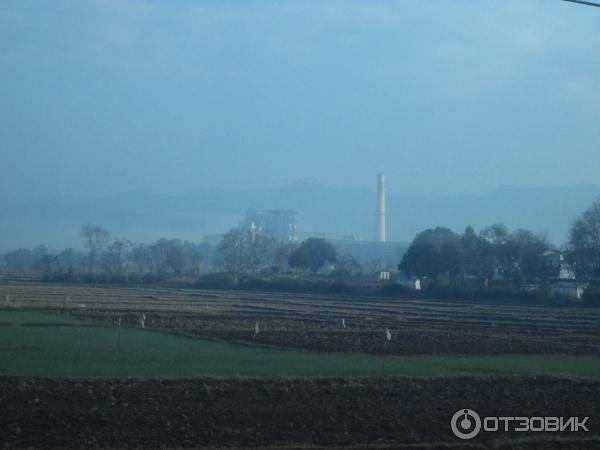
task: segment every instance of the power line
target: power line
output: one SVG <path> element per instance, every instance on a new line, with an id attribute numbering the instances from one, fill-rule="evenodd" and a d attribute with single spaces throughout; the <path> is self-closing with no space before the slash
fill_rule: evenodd
<path id="1" fill-rule="evenodd" d="M 597 7 L 600 7 L 600 3 L 596 3 L 587 1 L 579 0 L 562 0 L 564 1 L 581 4 Z"/>

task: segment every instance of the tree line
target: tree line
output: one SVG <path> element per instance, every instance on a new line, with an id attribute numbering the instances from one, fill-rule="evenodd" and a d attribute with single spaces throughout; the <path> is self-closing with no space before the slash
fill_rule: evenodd
<path id="1" fill-rule="evenodd" d="M 86 224 L 80 229 L 83 251 L 70 248 L 57 252 L 50 252 L 47 247 L 42 245 L 32 249 L 20 248 L 1 255 L 6 268 L 19 272 L 42 272 L 47 276 L 58 278 L 67 278 L 79 273 L 117 276 L 131 273 L 161 275 L 198 275 L 205 263 L 211 264 L 215 253 L 214 249 L 206 243 L 198 244 L 183 240 L 161 238 L 150 244 L 136 243 L 124 238 L 112 238 L 107 230 L 98 225 Z"/>
<path id="2" fill-rule="evenodd" d="M 150 244 L 138 243 L 122 238 L 112 238 L 107 230 L 98 225 L 88 224 L 81 228 L 82 251 L 70 248 L 52 253 L 43 245 L 30 250 L 22 248 L 0 255 L 4 267 L 19 272 L 41 272 L 56 277 L 69 277 L 76 273 L 117 277 L 129 274 L 155 275 L 159 278 L 174 276 L 199 276 L 203 273 L 227 273 L 236 285 L 242 277 L 264 278 L 282 274 L 306 275 L 322 273 L 338 281 L 356 280 L 380 270 L 390 270 L 378 264 L 362 266 L 349 254 L 338 255 L 334 246 L 324 239 L 310 238 L 300 243 L 280 241 L 268 235 L 241 228 L 234 228 L 224 235 L 216 248 L 206 243 L 196 244 L 183 240 L 161 238 Z M 517 288 L 530 283 L 547 283 L 558 278 L 560 271 L 566 268 L 579 280 L 588 280 L 597 283 L 600 278 L 600 199 L 573 221 L 567 244 L 560 249 L 551 244 L 543 235 L 522 229 L 510 231 L 502 224 L 495 224 L 476 232 L 470 225 L 460 234 L 444 227 L 424 230 L 416 236 L 402 257 L 397 267 L 402 274 L 421 278 L 433 284 L 449 285 L 458 288 Z"/>
<path id="3" fill-rule="evenodd" d="M 592 281 L 600 280 L 600 200 L 597 200 L 574 221 L 571 227 L 567 244 L 561 249 L 554 246 L 541 234 L 537 234 L 529 230 L 521 229 L 510 232 L 505 225 L 498 223 L 485 228 L 478 233 L 469 225 L 461 235 L 447 228 L 441 227 L 425 230 L 417 235 L 402 258 L 398 268 L 404 274 L 428 279 L 434 283 L 459 287 L 469 284 L 477 284 L 481 287 L 501 286 L 511 288 L 521 286 L 528 283 L 545 283 L 558 279 L 562 269 L 563 276 Z"/>
<path id="4" fill-rule="evenodd" d="M 337 253 L 334 247 L 324 239 L 318 238 L 310 238 L 299 244 L 292 242 L 287 242 L 276 239 L 268 234 L 256 233 L 248 229 L 234 228 L 224 235 L 219 244 L 218 251 L 222 268 L 232 275 L 234 282 L 237 282 L 240 276 L 249 274 L 255 277 L 266 274 L 279 274 L 288 269 L 311 271 L 314 275 L 327 263 L 334 264 L 337 260 Z"/>
<path id="5" fill-rule="evenodd" d="M 426 230 L 418 234 L 402 258 L 399 268 L 403 273 L 424 278 L 429 278 L 438 283 L 446 283 L 453 286 L 460 286 L 472 282 L 480 282 L 484 288 L 496 284 L 501 284 L 505 287 L 512 287 L 524 284 L 550 280 L 557 277 L 560 269 L 557 263 L 552 245 L 542 236 L 527 230 L 518 230 L 511 232 L 502 224 L 495 224 L 484 229 L 478 234 L 470 226 L 460 235 L 447 228 L 441 227 Z"/>
<path id="6" fill-rule="evenodd" d="M 86 224 L 81 229 L 82 251 L 69 248 L 53 254 L 43 245 L 32 249 L 20 248 L 1 255 L 5 266 L 17 272 L 43 272 L 47 277 L 66 278 L 75 274 L 104 275 L 115 278 L 129 274 L 146 274 L 162 276 L 198 276 L 202 272 L 226 271 L 237 281 L 241 275 L 259 277 L 269 274 L 279 274 L 288 270 L 309 271 L 316 274 L 326 263 L 334 263 L 337 258 L 335 248 L 324 239 L 312 238 L 300 244 L 280 241 L 266 234 L 254 233 L 246 229 L 234 228 L 224 235 L 216 248 L 206 243 L 196 244 L 183 240 L 161 238 L 150 244 L 136 243 L 124 238 L 112 238 L 107 230 L 98 225 Z"/>

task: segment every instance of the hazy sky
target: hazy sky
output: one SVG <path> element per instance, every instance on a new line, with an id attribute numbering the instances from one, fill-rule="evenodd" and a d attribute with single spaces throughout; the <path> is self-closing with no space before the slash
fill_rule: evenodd
<path id="1" fill-rule="evenodd" d="M 1 0 L 0 11 L 0 198 L 51 197 L 89 197 L 127 191 L 180 193 L 215 187 L 233 189 L 277 186 L 300 180 L 332 185 L 374 187 L 376 171 L 386 172 L 390 191 L 435 196 L 493 190 L 502 185 L 598 184 L 600 167 L 600 9 L 554 0 L 271 1 L 99 0 Z"/>

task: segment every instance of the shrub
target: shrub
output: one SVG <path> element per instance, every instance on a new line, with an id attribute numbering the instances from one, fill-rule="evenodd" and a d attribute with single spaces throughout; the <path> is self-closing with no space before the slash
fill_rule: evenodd
<path id="1" fill-rule="evenodd" d="M 600 286 L 592 286 L 587 288 L 584 292 L 582 297 L 584 302 L 589 304 L 600 305 Z"/>

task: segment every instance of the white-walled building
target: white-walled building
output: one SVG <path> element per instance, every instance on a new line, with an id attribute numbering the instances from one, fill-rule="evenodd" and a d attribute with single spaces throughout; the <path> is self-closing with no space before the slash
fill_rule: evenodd
<path id="1" fill-rule="evenodd" d="M 241 222 L 240 226 L 255 233 L 264 233 L 284 242 L 293 241 L 297 241 L 296 216 L 295 212 L 284 210 L 271 210 L 257 211 L 253 209 L 249 209 L 246 214 L 246 218 Z"/>

